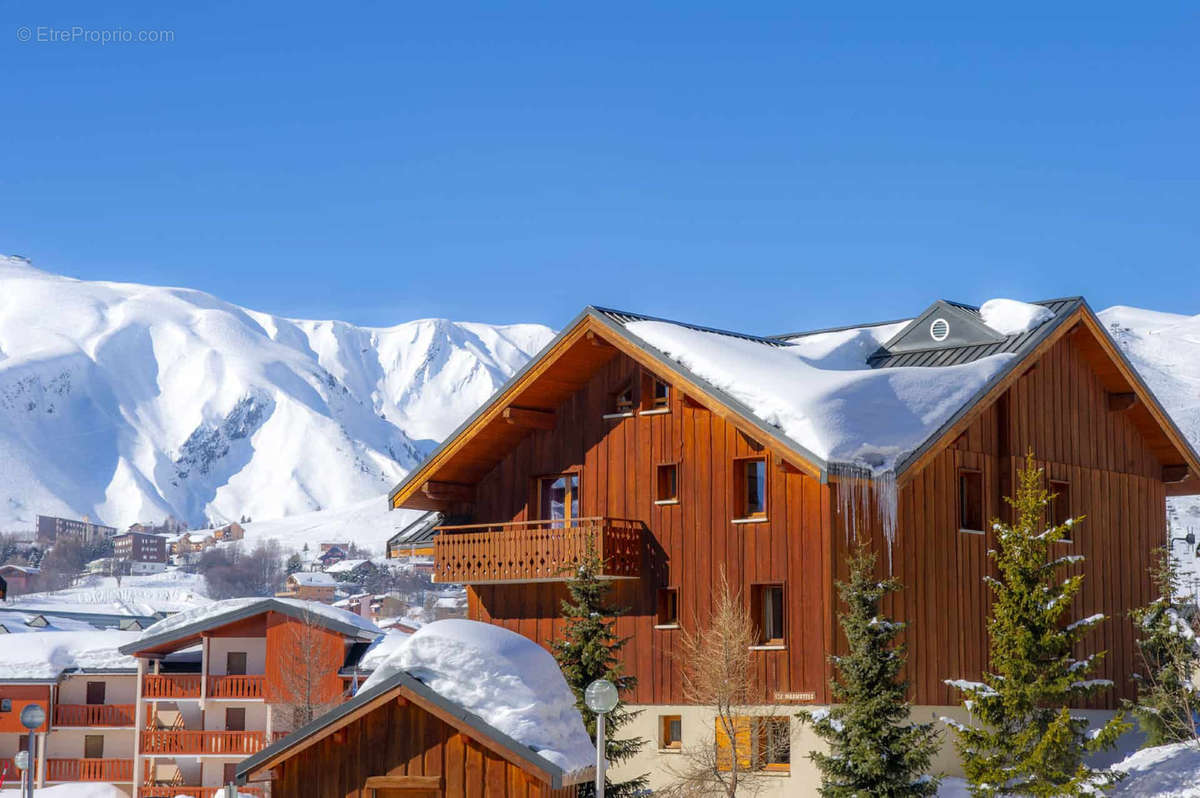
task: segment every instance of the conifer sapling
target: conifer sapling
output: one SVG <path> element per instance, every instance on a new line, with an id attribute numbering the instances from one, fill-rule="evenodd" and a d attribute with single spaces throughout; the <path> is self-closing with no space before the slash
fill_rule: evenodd
<path id="1" fill-rule="evenodd" d="M 881 602 L 889 594 L 902 589 L 894 577 L 880 581 L 875 575 L 876 556 L 863 545 L 850 560 L 850 580 L 837 586 L 845 608 L 838 617 L 847 642 L 847 655 L 831 657 L 836 672 L 831 682 L 834 708 L 801 713 L 801 719 L 812 723 L 817 734 L 829 744 L 829 753 L 814 752 L 809 755 L 822 773 L 821 795 L 827 798 L 849 798 L 868 795 L 895 798 L 936 795 L 939 780 L 927 774 L 938 747 L 939 734 L 933 723 L 909 723 L 910 706 L 907 699 L 908 683 L 899 677 L 906 661 L 905 646 L 895 641 L 904 626 L 880 614 Z"/>

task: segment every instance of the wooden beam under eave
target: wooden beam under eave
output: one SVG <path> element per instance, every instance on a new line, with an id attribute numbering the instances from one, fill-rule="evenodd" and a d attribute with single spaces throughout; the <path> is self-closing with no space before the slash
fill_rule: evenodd
<path id="1" fill-rule="evenodd" d="M 523 428 L 547 430 L 552 430 L 555 425 L 555 412 L 551 410 L 543 410 L 510 406 L 503 409 L 502 416 L 508 424 Z"/>
<path id="2" fill-rule="evenodd" d="M 457 483 L 428 481 L 422 485 L 421 491 L 427 498 L 440 502 L 473 502 L 475 493 L 474 486 Z"/>
<path id="3" fill-rule="evenodd" d="M 1184 482 L 1188 477 L 1189 470 L 1187 465 L 1167 465 L 1162 467 L 1162 481 L 1167 484 L 1171 484 Z"/>
<path id="4" fill-rule="evenodd" d="M 1107 394 L 1108 409 L 1113 412 L 1119 412 L 1128 410 L 1138 404 L 1139 400 L 1137 394 L 1133 392 L 1115 393 L 1111 392 Z"/>
<path id="5" fill-rule="evenodd" d="M 607 347 L 611 348 L 612 346 L 609 342 L 599 335 L 593 330 L 588 330 L 585 334 L 585 338 L 591 345 L 599 347 Z"/>

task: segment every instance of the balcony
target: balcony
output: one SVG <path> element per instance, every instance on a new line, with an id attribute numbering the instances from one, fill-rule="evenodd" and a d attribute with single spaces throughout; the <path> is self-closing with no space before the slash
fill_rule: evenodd
<path id="1" fill-rule="evenodd" d="M 145 755 L 173 756 L 180 755 L 215 755 L 235 757 L 242 757 L 256 753 L 266 747 L 265 733 L 261 731 L 160 730 L 147 730 L 142 733 L 141 744 L 141 753 Z"/>
<path id="2" fill-rule="evenodd" d="M 134 726 L 135 709 L 134 705 L 84 705 L 60 704 L 55 706 L 53 724 L 56 727 L 130 727 Z"/>
<path id="3" fill-rule="evenodd" d="M 155 700 L 188 699 L 201 699 L 201 674 L 149 674 L 144 677 L 143 688 L 143 698 Z M 208 676 L 206 697 L 211 699 L 236 700 L 263 699 L 264 695 L 265 676 L 261 675 L 231 675 L 229 676 Z"/>
<path id="4" fill-rule="evenodd" d="M 218 786 L 205 787 L 195 786 L 143 786 L 139 788 L 138 793 L 139 798 L 176 798 L 181 795 L 190 798 L 222 798 L 225 788 Z M 238 787 L 238 794 L 243 795 L 264 796 L 264 788 L 245 785 Z"/>
<path id="5" fill-rule="evenodd" d="M 263 699 L 264 693 L 265 675 L 231 675 L 229 676 L 212 676 L 208 677 L 207 697 L 215 699 Z"/>
<path id="6" fill-rule="evenodd" d="M 174 699 L 199 698 L 201 691 L 201 676 L 197 674 L 146 674 L 143 679 L 143 699 Z"/>
<path id="7" fill-rule="evenodd" d="M 435 581 L 441 583 L 494 584 L 565 581 L 575 570 L 590 546 L 594 546 L 604 564 L 602 576 L 612 579 L 637 578 L 640 574 L 642 558 L 643 525 L 637 521 L 595 517 L 560 521 L 542 521 L 439 527 L 435 543 Z"/>
<path id="8" fill-rule="evenodd" d="M 45 780 L 51 782 L 105 782 L 110 783 L 131 782 L 133 777 L 133 759 L 75 759 L 47 758 Z"/>

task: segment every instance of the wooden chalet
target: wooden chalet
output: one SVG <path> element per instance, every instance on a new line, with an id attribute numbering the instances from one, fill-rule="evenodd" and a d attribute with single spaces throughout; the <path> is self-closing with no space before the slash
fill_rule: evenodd
<path id="1" fill-rule="evenodd" d="M 402 670 L 360 694 L 350 701 L 239 764 L 237 771 L 238 782 L 254 789 L 270 784 L 270 798 L 467 798 L 567 798 L 576 794 L 576 785 L 593 777 L 592 769 L 566 774 L 560 767 L 439 694 Z"/>
<path id="2" fill-rule="evenodd" d="M 639 678 L 630 702 L 644 711 L 634 732 L 653 741 L 629 770 L 660 773 L 664 755 L 712 733 L 712 723 L 684 702 L 678 661 L 679 628 L 706 620 L 715 581 L 723 571 L 755 614 L 763 638 L 753 654 L 764 695 L 775 705 L 828 703 L 828 657 L 838 647 L 836 587 L 853 540 L 850 507 L 891 504 L 882 482 L 866 479 L 861 467 L 821 459 L 739 401 L 638 336 L 635 323 L 651 318 L 590 306 L 390 494 L 392 507 L 438 511 L 446 518 L 434 542 L 436 581 L 467 584 L 470 619 L 492 621 L 546 644 L 559 633 L 565 573 L 592 539 L 618 588 L 614 603 L 632 608 L 618 623 L 626 668 Z M 1005 353 L 1005 364 L 894 467 L 896 535 L 890 550 L 891 571 L 906 585 L 888 611 L 906 623 L 915 704 L 951 708 L 960 698 L 943 680 L 979 678 L 987 655 L 987 550 L 994 545 L 990 519 L 1004 516 L 1021 458 L 1031 449 L 1058 496 L 1055 516 L 1087 516 L 1063 552 L 1082 554 L 1087 578 L 1075 614 L 1107 613 L 1088 644 L 1108 652 L 1098 676 L 1113 679 L 1117 688 L 1090 708 L 1108 711 L 1133 694 L 1134 638 L 1127 611 L 1153 597 L 1147 571 L 1154 549 L 1166 543 L 1165 498 L 1194 484 L 1200 459 L 1080 297 L 1042 302 L 1050 319 L 1028 331 L 1006 336 L 984 325 L 977 308 L 941 301 L 894 330 L 861 367 L 875 369 L 942 368 Z M 718 341 L 727 335 L 763 347 L 782 347 L 847 330 L 765 337 L 680 325 Z M 858 513 L 857 533 L 884 549 L 882 512 Z M 800 756 L 776 769 L 812 772 Z M 792 724 L 793 746 L 807 744 Z"/>

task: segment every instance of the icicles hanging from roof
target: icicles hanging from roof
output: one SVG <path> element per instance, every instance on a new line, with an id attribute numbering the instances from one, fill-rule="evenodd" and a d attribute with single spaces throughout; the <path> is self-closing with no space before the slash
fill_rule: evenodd
<path id="1" fill-rule="evenodd" d="M 846 543 L 868 540 L 872 529 L 878 528 L 886 542 L 888 572 L 892 572 L 892 550 L 896 539 L 898 496 L 894 469 L 873 473 L 863 468 L 845 464 L 831 464 L 829 474 L 837 479 L 838 514 L 842 521 Z"/>

